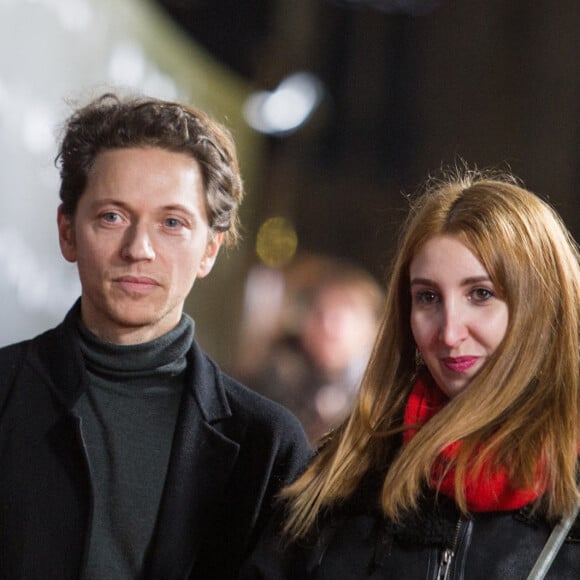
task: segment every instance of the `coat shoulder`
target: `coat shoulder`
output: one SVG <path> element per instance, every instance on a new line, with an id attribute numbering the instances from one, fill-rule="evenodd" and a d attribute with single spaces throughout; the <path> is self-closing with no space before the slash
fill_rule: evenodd
<path id="1" fill-rule="evenodd" d="M 6 370 L 17 368 L 19 364 L 21 364 L 24 354 L 32 341 L 30 339 L 0 347 L 0 369 L 3 375 Z"/>
<path id="2" fill-rule="evenodd" d="M 27 351 L 32 340 L 26 340 L 24 341 L 8 345 L 0 348 L 0 415 L 3 409 L 18 373 L 23 364 Z"/>
<path id="3" fill-rule="evenodd" d="M 306 441 L 306 436 L 301 424 L 294 414 L 280 404 L 252 390 L 226 374 L 222 373 L 223 384 L 227 399 L 233 414 L 246 424 L 248 428 L 261 431 L 264 435 L 282 437 Z"/>

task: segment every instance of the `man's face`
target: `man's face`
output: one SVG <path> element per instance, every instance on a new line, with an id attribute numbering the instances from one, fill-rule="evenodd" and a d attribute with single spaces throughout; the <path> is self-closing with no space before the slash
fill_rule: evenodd
<path id="1" fill-rule="evenodd" d="M 345 285 L 336 285 L 321 289 L 312 308 L 306 317 L 303 335 L 303 343 L 309 355 L 322 371 L 329 372 L 343 372 L 352 364 L 369 355 L 377 330 L 376 317 L 368 301 L 360 292 L 358 288 Z"/>
<path id="2" fill-rule="evenodd" d="M 59 208 L 58 222 L 61 251 L 67 261 L 77 262 L 82 288 L 81 312 L 84 323 L 97 336 L 117 344 L 133 344 L 152 340 L 174 328 L 180 320 L 184 302 L 196 278 L 202 278 L 210 272 L 222 240 L 222 233 L 212 234 L 208 224 L 203 179 L 198 163 L 187 155 L 156 148 L 132 148 L 104 151 L 97 156 L 74 217 L 63 215 Z"/>

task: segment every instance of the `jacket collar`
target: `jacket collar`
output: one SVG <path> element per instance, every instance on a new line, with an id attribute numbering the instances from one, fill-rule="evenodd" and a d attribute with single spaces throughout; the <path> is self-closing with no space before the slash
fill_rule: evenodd
<path id="1" fill-rule="evenodd" d="M 55 395 L 67 409 L 71 410 L 84 390 L 84 383 L 86 376 L 85 366 L 79 344 L 77 325 L 77 320 L 80 313 L 80 298 L 69 311 L 64 320 L 59 326 L 44 333 L 33 339 L 31 354 L 31 363 L 40 375 L 47 379 Z"/>
<path id="2" fill-rule="evenodd" d="M 190 378 L 187 382 L 191 394 L 197 403 L 203 418 L 206 422 L 211 423 L 231 417 L 232 413 L 225 392 L 222 374 L 213 361 L 206 356 L 194 340 L 188 359 Z"/>
<path id="3" fill-rule="evenodd" d="M 35 345 L 32 363 L 43 376 L 48 375 L 53 391 L 68 410 L 72 409 L 85 388 L 86 370 L 79 344 L 77 322 L 80 315 L 80 299 L 78 299 L 60 325 L 34 339 Z M 227 401 L 221 373 L 215 364 L 203 352 L 194 340 L 188 356 L 188 378 L 185 386 L 197 403 L 202 416 L 205 421 L 212 423 L 231 416 L 231 410 Z"/>

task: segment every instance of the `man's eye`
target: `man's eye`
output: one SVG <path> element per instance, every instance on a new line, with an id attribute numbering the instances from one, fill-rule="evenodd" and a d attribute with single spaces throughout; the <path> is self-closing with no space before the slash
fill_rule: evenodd
<path id="1" fill-rule="evenodd" d="M 104 221 L 108 223 L 116 223 L 121 220 L 120 219 L 120 215 L 114 212 L 106 212 L 101 216 Z"/>
<path id="2" fill-rule="evenodd" d="M 181 221 L 175 218 L 167 218 L 165 221 L 165 225 L 170 228 L 173 229 L 181 227 L 183 224 Z"/>

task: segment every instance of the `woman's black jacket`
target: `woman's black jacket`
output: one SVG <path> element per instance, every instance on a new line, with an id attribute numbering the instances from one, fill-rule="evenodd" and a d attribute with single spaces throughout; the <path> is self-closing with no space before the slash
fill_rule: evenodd
<path id="1" fill-rule="evenodd" d="M 283 513 L 283 506 L 241 572 L 240 580 L 361 580 L 366 579 L 443 580 L 526 580 L 552 529 L 547 520 L 527 507 L 517 511 L 477 513 L 467 517 L 461 516 L 453 501 L 429 492 L 422 502 L 420 513 L 409 516 L 397 525 L 385 519 L 378 506 L 380 477 L 369 479 L 351 499 L 322 515 L 309 537 L 289 545 L 281 541 L 278 531 Z M 555 580 L 580 580 L 580 525 L 577 520 L 545 578 Z"/>

